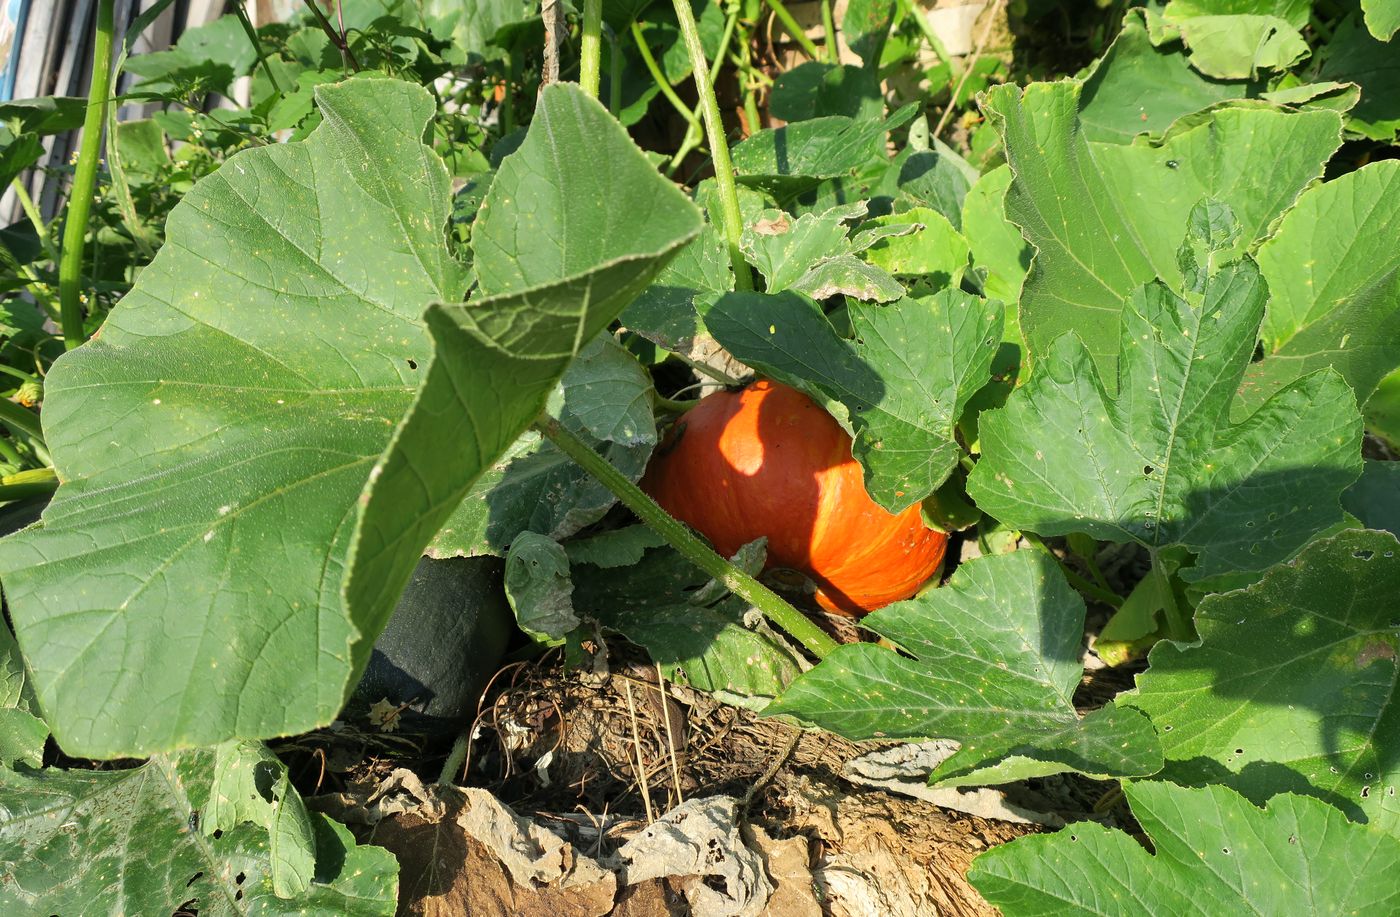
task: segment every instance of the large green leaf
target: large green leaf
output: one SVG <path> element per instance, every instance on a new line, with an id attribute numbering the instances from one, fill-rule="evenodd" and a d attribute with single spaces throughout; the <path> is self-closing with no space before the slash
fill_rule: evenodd
<path id="1" fill-rule="evenodd" d="M 1285 387 L 1239 425 L 1228 425 L 1228 410 L 1253 351 L 1266 289 L 1252 261 L 1230 263 L 1205 283 L 1203 303 L 1195 308 L 1157 282 L 1141 288 L 1128 300 L 1121 329 L 1118 396 L 1111 396 L 1082 341 L 1072 333 L 1062 335 L 1003 409 L 983 414 L 979 423 L 983 457 L 969 478 L 969 492 L 984 511 L 1009 525 L 1049 535 L 1083 532 L 1103 540 L 1140 543 L 1154 553 L 1177 544 L 1197 552 L 1196 565 L 1182 572 L 1189 580 L 1226 572 L 1259 570 L 1290 555 L 1315 533 L 1341 519 L 1339 495 L 1360 473 L 1361 422 L 1351 390 L 1333 370 L 1322 370 Z"/>
<path id="2" fill-rule="evenodd" d="M 546 91 L 527 143 L 500 170 L 474 234 L 481 298 L 430 312 L 437 355 L 419 317 L 428 302 L 461 300 L 465 283 L 444 242 L 450 199 L 447 169 L 420 140 L 433 112 L 432 98 L 418 87 L 378 78 L 317 87 L 324 122 L 306 141 L 243 152 L 196 186 L 170 216 L 167 244 L 94 341 L 59 360 L 47 379 L 46 432 L 63 485 L 39 526 L 0 542 L 0 572 L 41 705 L 68 752 L 109 757 L 296 732 L 331 721 L 429 538 L 470 486 L 535 417 L 572 355 L 609 320 L 671 250 L 698 230 L 698 212 L 646 162 L 602 108 L 565 87 Z M 608 197 L 622 206 L 653 208 L 646 223 L 595 205 Z"/>
<path id="3" fill-rule="evenodd" d="M 885 159 L 884 145 L 887 134 L 911 120 L 917 112 L 917 106 L 911 104 L 895 112 L 886 120 L 858 120 L 836 116 L 817 118 L 757 132 L 733 148 L 733 161 L 739 182 L 770 192 L 781 202 L 815 188 L 822 180 L 855 175 L 858 170 Z"/>
<path id="4" fill-rule="evenodd" d="M 1338 25 L 1332 39 L 1325 48 L 1325 57 L 1318 79 L 1356 83 L 1361 87 L 1360 99 L 1348 117 L 1348 128 L 1377 140 L 1392 140 L 1400 128 L 1400 67 L 1396 66 L 1396 48 L 1393 42 L 1379 41 L 1368 31 L 1354 14 Z"/>
<path id="5" fill-rule="evenodd" d="M 287 783 L 285 768 L 263 749 L 232 747 L 157 757 L 136 769 L 108 771 L 0 771 L 0 907 L 6 914 L 170 914 L 187 905 L 210 917 L 253 914 L 338 917 L 387 917 L 396 911 L 397 863 L 389 852 L 372 846 L 357 847 L 349 831 L 319 814 L 309 813 Z M 279 871 L 289 869 L 284 810 L 300 812 L 299 839 L 307 845 L 295 892 L 277 889 Z M 216 823 L 210 815 L 219 809 L 225 813 Z"/>
<path id="6" fill-rule="evenodd" d="M 1191 67 L 1180 46 L 1157 47 L 1151 42 L 1140 10 L 1130 10 L 1125 16 L 1120 34 L 1084 79 L 1079 117 L 1087 140 L 1126 143 L 1141 133 L 1160 135 L 1178 118 L 1227 100 L 1255 96 L 1262 87 L 1260 82 L 1241 80 L 1217 80 L 1206 77 Z"/>
<path id="7" fill-rule="evenodd" d="M 1387 531 L 1400 537 L 1400 462 L 1384 461 L 1366 461 L 1360 478 L 1342 496 L 1343 507 L 1368 528 Z"/>
<path id="8" fill-rule="evenodd" d="M 1366 26 L 1374 37 L 1383 41 L 1389 41 L 1400 28 L 1400 0 L 1361 0 L 1361 7 L 1364 13 Z"/>
<path id="9" fill-rule="evenodd" d="M 549 85 L 541 94 L 525 143 L 502 165 L 483 204 L 473 238 L 478 295 L 465 305 L 434 304 L 425 315 L 436 351 L 417 399 L 369 479 L 346 594 L 362 632 L 378 634 L 429 540 L 471 490 L 473 484 L 544 410 L 550 395 L 574 358 L 650 283 L 669 257 L 701 231 L 702 215 L 677 187 L 660 176 L 611 115 L 572 83 Z M 589 378 L 578 406 L 584 427 L 600 439 L 645 441 L 653 433 L 637 426 L 649 409 L 617 411 L 603 394 L 608 385 Z M 356 643 L 356 672 L 363 668 L 374 640 Z"/>
<path id="10" fill-rule="evenodd" d="M 992 903 L 1014 916 L 1077 914 L 1134 917 L 1144 914 L 1170 914 L 1176 917 L 1254 917 L 1260 915 L 1390 914 L 1400 909 L 1400 842 L 1382 833 L 1348 822 L 1340 812 L 1315 800 L 1293 795 L 1277 796 L 1262 810 L 1227 788 L 1187 789 L 1163 782 L 1135 782 L 1124 788 L 1132 810 L 1151 842 L 1152 854 L 1134 837 L 1091 822 L 1077 823 L 1056 833 L 1022 838 L 978 856 L 969 873 L 970 882 Z"/>
<path id="11" fill-rule="evenodd" d="M 489 554 L 502 555 L 519 532 L 532 531 L 557 539 L 567 537 L 601 518 L 616 501 L 612 492 L 532 430 L 524 435 L 478 481 L 432 541 L 428 553 L 435 557 Z M 650 376 L 627 351 L 608 336 L 598 336 L 585 346 L 553 391 L 546 409 L 572 431 L 583 438 L 633 481 L 640 480 L 657 439 L 651 403 L 652 387 Z"/>
<path id="12" fill-rule="evenodd" d="M 1071 770 L 1104 776 L 1132 776 L 1156 773 L 1163 759 L 1149 720 L 1112 707 L 1080 719 L 1071 700 L 1083 672 L 1079 656 L 1086 609 L 1053 560 L 1040 551 L 1023 550 L 1003 555 L 985 556 L 962 564 L 946 585 L 872 613 L 861 623 L 898 647 L 899 651 L 868 643 L 844 644 L 796 681 L 766 712 L 789 715 L 853 739 L 937 737 L 957 740 L 963 746 L 933 773 L 932 780 L 951 786 L 1003 782 Z"/>
<path id="13" fill-rule="evenodd" d="M 1274 568 L 1246 590 L 1208 596 L 1197 609 L 1198 645 L 1160 644 L 1151 652 L 1148 671 L 1138 678 L 1138 690 L 1122 699 L 1149 713 L 1161 732 L 1164 751 L 1188 775 L 1230 784 L 1256 800 L 1285 790 L 1313 794 L 1400 837 L 1400 704 L 1395 696 L 1400 682 L 1400 635 L 1396 629 L 1395 597 L 1400 590 L 1400 544 L 1391 533 L 1353 530 L 1310 544 L 1295 560 Z"/>
<path id="14" fill-rule="evenodd" d="M 865 468 L 865 485 L 872 499 L 895 513 L 933 493 L 957 464 L 962 450 L 954 438 L 954 428 L 969 398 L 987 383 L 1002 329 L 1001 305 L 954 289 L 927 296 L 911 296 L 883 306 L 849 301 L 847 309 L 854 332 L 854 342 L 841 338 L 812 300 L 793 294 L 731 293 L 720 300 L 707 317 L 712 334 L 737 358 L 778 380 L 810 391 L 842 408 L 855 437 L 853 454 Z"/>
<path id="15" fill-rule="evenodd" d="M 333 717 L 350 674 L 348 649 L 357 635 L 340 602 L 338 583 L 358 493 L 395 422 L 411 402 L 419 364 L 431 355 L 417 318 L 429 300 L 460 298 L 464 283 L 442 240 L 448 209 L 448 175 L 420 138 L 433 110 L 430 97 L 415 87 L 385 80 L 357 80 L 318 90 L 325 122 L 307 141 L 246 151 L 194 187 L 168 219 L 168 243 L 108 319 L 98 339 L 59 360 L 48 377 L 44 422 L 62 485 L 39 527 L 11 536 L 0 548 L 0 569 L 19 638 L 54 733 L 71 753 L 111 755 L 297 731 Z"/>
<path id="16" fill-rule="evenodd" d="M 1124 298 L 1142 284 L 1159 277 L 1175 286 L 1180 276 L 1175 256 L 1192 210 L 1201 199 L 1211 198 L 1229 206 L 1242 229 L 1234 253 L 1241 253 L 1268 234 L 1270 225 L 1316 177 L 1340 142 L 1340 115 L 1327 111 L 1287 113 L 1247 103 L 1179 121 L 1159 144 L 1140 137 L 1131 144 L 1089 142 L 1078 129 L 1079 84 L 1066 81 L 996 88 L 988 94 L 987 110 L 1001 125 L 1014 178 L 1006 199 L 1006 213 L 1038 250 L 1021 301 L 1020 323 L 1033 355 L 1040 356 L 1064 330 L 1078 333 L 1108 379 L 1112 381 Z"/>
<path id="17" fill-rule="evenodd" d="M 1367 429 L 1373 434 L 1390 444 L 1392 449 L 1400 449 L 1400 368 L 1383 378 L 1376 390 L 1366 404 L 1364 413 Z"/>
<path id="18" fill-rule="evenodd" d="M 1244 381 L 1240 407 L 1256 405 L 1283 386 L 1319 368 L 1333 366 L 1352 387 L 1363 405 L 1385 375 L 1400 364 L 1400 247 L 1392 243 L 1400 234 L 1400 161 L 1381 161 L 1306 191 L 1283 218 L 1275 235 L 1261 246 L 1257 256 L 1271 295 L 1261 332 L 1265 359 L 1250 366 Z"/>

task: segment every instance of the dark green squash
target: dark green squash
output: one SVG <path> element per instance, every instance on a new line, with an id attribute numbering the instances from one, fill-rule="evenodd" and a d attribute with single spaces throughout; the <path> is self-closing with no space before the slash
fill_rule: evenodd
<path id="1" fill-rule="evenodd" d="M 386 629 L 376 641 L 370 661 L 347 706 L 345 715 L 362 721 L 371 706 L 384 700 L 396 707 L 407 704 L 397 724 L 402 731 L 429 734 L 456 733 L 475 715 L 477 701 L 499 664 L 514 627 L 513 615 L 503 589 L 503 561 L 493 557 L 434 559 L 422 558 Z"/>

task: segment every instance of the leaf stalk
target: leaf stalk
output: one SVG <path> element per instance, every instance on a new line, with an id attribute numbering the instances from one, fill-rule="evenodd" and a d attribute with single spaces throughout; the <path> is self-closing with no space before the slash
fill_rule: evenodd
<path id="1" fill-rule="evenodd" d="M 580 57 L 580 71 L 579 82 L 581 89 L 591 97 L 597 99 L 600 91 L 601 69 L 602 0 L 584 0 Z"/>
<path id="2" fill-rule="evenodd" d="M 699 107 L 704 117 L 708 142 L 714 167 L 721 213 L 720 224 L 728 247 L 737 290 L 753 290 L 752 275 L 740 248 L 740 242 L 743 226 L 731 156 L 709 70 L 709 66 L 689 0 L 672 0 L 690 60 L 699 100 Z"/>
<path id="3" fill-rule="evenodd" d="M 636 485 L 554 418 L 543 414 L 534 424 L 536 429 L 562 451 L 601 482 L 645 523 L 664 537 L 666 541 L 696 566 L 755 607 L 770 621 L 793 637 L 818 659 L 823 658 L 836 649 L 837 643 L 795 608 L 758 580 L 735 567 L 655 502 Z"/>
<path id="4" fill-rule="evenodd" d="M 81 279 L 83 263 L 83 248 L 94 191 L 103 131 L 110 94 L 113 36 L 114 32 L 113 13 L 114 0 L 98 0 L 91 80 L 79 154 L 67 207 L 59 267 L 60 316 L 65 348 L 73 349 L 86 341 L 81 296 Z"/>

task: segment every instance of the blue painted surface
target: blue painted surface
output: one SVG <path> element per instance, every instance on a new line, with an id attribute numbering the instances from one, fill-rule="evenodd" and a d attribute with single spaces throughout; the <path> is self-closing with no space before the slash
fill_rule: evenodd
<path id="1" fill-rule="evenodd" d="M 4 7 L 0 9 L 0 35 L 9 34 L 12 42 L 9 52 L 0 64 L 0 101 L 12 101 L 17 72 L 18 70 L 25 25 L 31 0 L 0 0 Z"/>

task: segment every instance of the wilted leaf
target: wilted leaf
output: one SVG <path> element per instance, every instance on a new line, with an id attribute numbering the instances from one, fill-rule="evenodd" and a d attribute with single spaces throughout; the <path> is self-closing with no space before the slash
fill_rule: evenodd
<path id="1" fill-rule="evenodd" d="M 570 562 L 563 547 L 547 536 L 525 531 L 511 545 L 506 559 L 505 588 L 518 624 L 523 631 L 540 641 L 559 640 L 579 626 L 580 622 L 573 612 L 572 598 L 573 586 L 570 576 Z"/>

